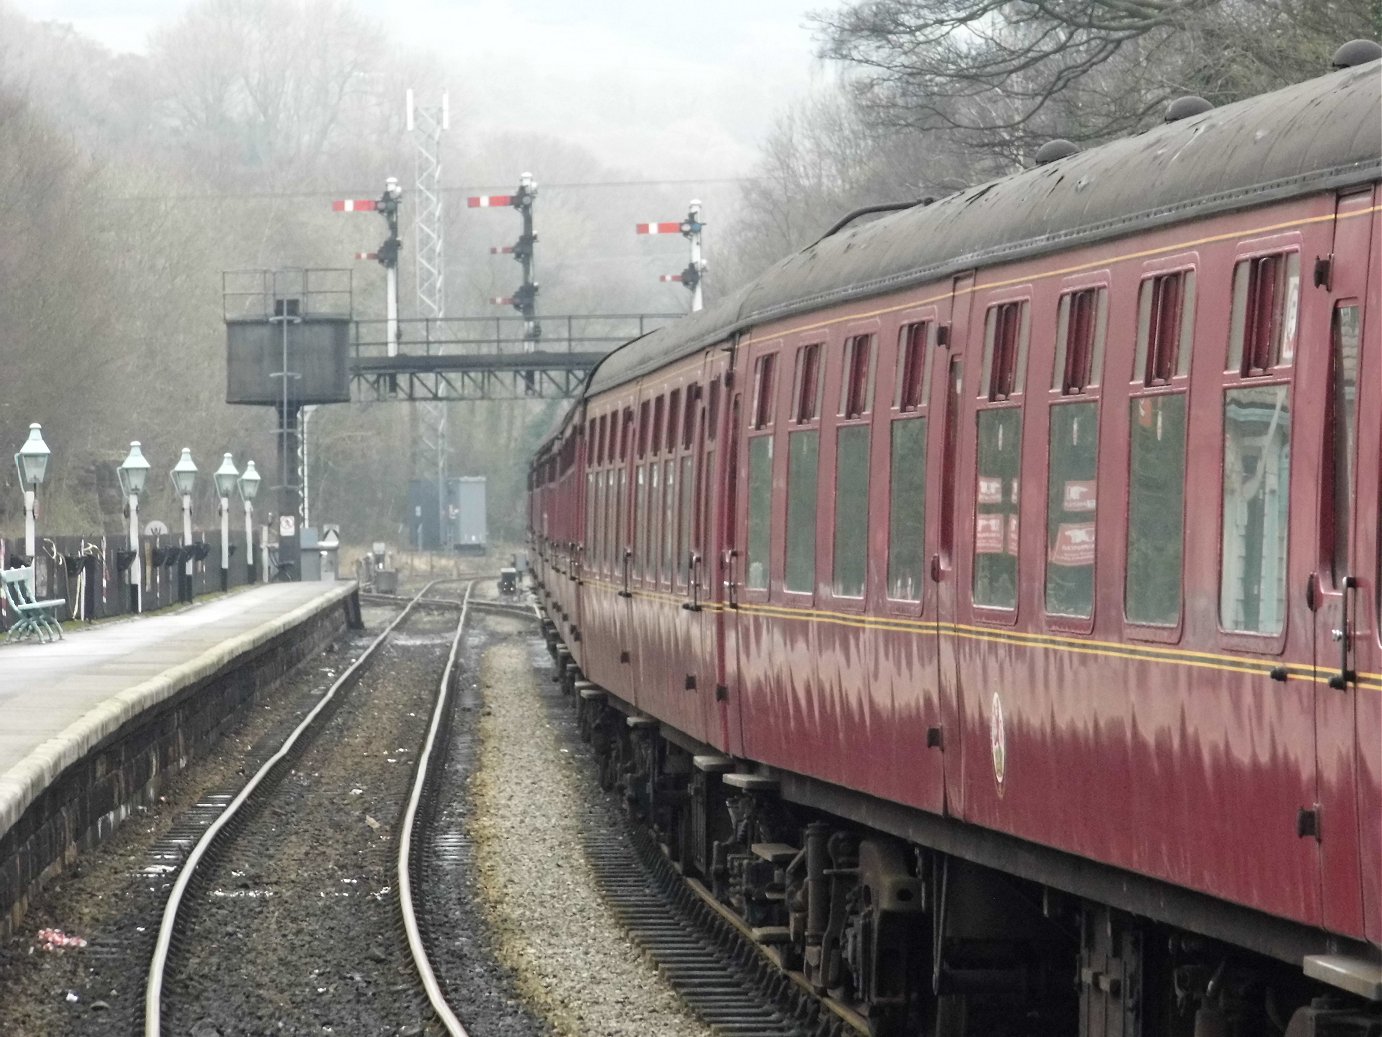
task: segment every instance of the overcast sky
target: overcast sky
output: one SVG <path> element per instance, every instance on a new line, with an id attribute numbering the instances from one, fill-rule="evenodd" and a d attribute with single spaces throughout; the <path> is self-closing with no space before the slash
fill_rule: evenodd
<path id="1" fill-rule="evenodd" d="M 838 6 L 841 0 L 699 0 L 695 5 L 614 0 L 487 0 L 483 3 L 392 0 L 385 6 L 360 5 L 364 12 L 386 23 L 395 41 L 439 54 L 447 62 L 451 100 L 483 124 L 534 130 L 579 140 L 613 168 L 652 178 L 732 177 L 747 174 L 774 116 L 828 75 L 815 59 L 805 13 L 811 8 Z M 66 22 L 115 50 L 141 52 L 150 29 L 177 17 L 186 0 L 10 0 L 28 17 Z"/>

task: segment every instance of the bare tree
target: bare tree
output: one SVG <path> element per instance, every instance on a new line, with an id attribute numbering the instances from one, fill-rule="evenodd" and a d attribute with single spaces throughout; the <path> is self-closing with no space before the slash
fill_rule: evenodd
<path id="1" fill-rule="evenodd" d="M 201 0 L 176 23 L 153 34 L 150 58 L 157 70 L 162 108 L 168 129 L 196 159 L 209 180 L 223 182 L 230 176 L 301 180 L 302 176 L 326 169 L 334 146 L 346 144 L 362 130 L 360 114 L 372 111 L 373 78 L 380 73 L 383 54 L 382 29 L 344 0 Z"/>
<path id="2" fill-rule="evenodd" d="M 969 183 L 977 175 L 975 166 L 939 135 L 908 128 L 881 126 L 847 92 L 827 89 L 787 110 L 777 121 L 764 144 L 754 183 L 744 191 L 742 211 L 732 233 L 725 237 L 735 245 L 733 257 L 719 265 L 720 283 L 730 286 L 815 239 L 850 210 L 881 202 L 905 202 L 941 196 Z"/>
<path id="3" fill-rule="evenodd" d="M 860 104 L 881 124 L 945 132 L 968 147 L 1019 165 L 1042 143 L 1056 135 L 1082 142 L 1104 140 L 1146 126 L 1175 95 L 1201 93 L 1217 104 L 1322 72 L 1334 47 L 1350 38 L 1378 34 L 1382 10 L 1374 0 L 1332 0 L 1322 4 L 1283 0 L 865 0 L 840 9 L 815 13 L 823 56 L 843 62 Z"/>

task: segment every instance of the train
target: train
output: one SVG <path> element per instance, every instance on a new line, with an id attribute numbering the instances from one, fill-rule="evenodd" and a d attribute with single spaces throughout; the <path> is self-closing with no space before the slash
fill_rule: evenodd
<path id="1" fill-rule="evenodd" d="M 837 227 L 709 307 L 610 352 L 528 466 L 528 519 L 534 586 L 563 682 L 602 770 L 678 866 L 739 919 L 767 956 L 870 1034 L 1071 1034 L 1083 1037 L 1315 1037 L 1382 1033 L 1382 627 L 1378 504 L 1382 489 L 1382 48 L 1356 43 L 1322 77 L 1221 107 L 1181 98 L 1156 128 L 1086 150 L 1058 143 L 1017 174 Z"/>

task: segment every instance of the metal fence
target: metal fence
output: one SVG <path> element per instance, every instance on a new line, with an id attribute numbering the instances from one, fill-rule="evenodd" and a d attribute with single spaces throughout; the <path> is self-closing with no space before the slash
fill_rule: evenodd
<path id="1" fill-rule="evenodd" d="M 41 599 L 62 598 L 67 604 L 59 619 L 91 621 L 130 613 L 133 558 L 126 536 L 60 536 L 41 539 L 35 560 L 35 595 Z M 149 612 L 179 604 L 179 575 L 189 558 L 193 565 L 192 592 L 194 598 L 221 591 L 220 531 L 194 533 L 192 545 L 183 549 L 180 535 L 141 536 L 139 558 L 142 576 L 142 611 Z M 229 587 L 248 584 L 244 534 L 230 535 Z M 0 539 L 0 569 L 29 565 L 22 541 Z M 0 631 L 7 631 L 14 621 L 7 602 L 0 594 Z"/>
<path id="2" fill-rule="evenodd" d="M 683 313 L 552 315 L 539 318 L 543 331 L 541 338 L 533 341 L 527 337 L 528 320 L 520 316 L 501 315 L 484 317 L 413 318 L 398 320 L 399 352 L 410 355 L 487 356 L 520 355 L 534 351 L 576 353 L 597 352 L 602 354 L 636 337 L 677 320 L 686 314 Z M 353 350 L 355 359 L 386 356 L 388 347 L 387 320 L 355 320 Z"/>

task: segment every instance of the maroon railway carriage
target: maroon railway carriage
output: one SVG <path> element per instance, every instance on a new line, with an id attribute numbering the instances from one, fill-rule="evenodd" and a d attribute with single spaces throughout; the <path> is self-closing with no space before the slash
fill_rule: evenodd
<path id="1" fill-rule="evenodd" d="M 1382 466 L 1382 66 L 1375 62 L 1181 121 L 827 236 L 716 306 L 614 351 L 531 468 L 531 526 L 540 591 L 587 729 L 675 857 L 739 910 L 777 959 L 860 1010 L 876 1031 L 1120 1034 L 1382 1033 L 1382 689 L 1378 515 Z"/>

